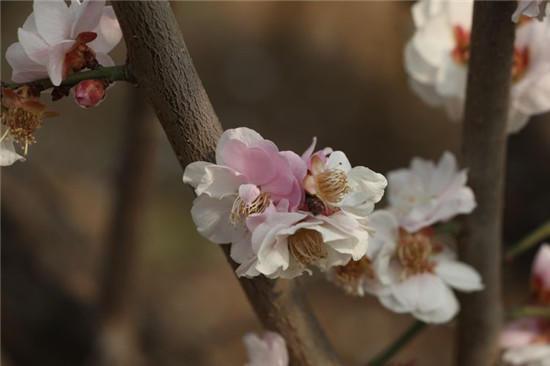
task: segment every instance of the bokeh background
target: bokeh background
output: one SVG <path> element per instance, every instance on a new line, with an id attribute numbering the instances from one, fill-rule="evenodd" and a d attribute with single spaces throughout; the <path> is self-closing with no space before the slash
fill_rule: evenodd
<path id="1" fill-rule="evenodd" d="M 107 99 L 98 107 L 83 111 L 70 97 L 50 105 L 61 116 L 47 120 L 37 135 L 38 143 L 32 146 L 27 161 L 2 170 L 2 360 L 4 365 L 244 365 L 246 356 L 241 340 L 244 333 L 262 329 L 219 248 L 198 236 L 189 215 L 193 194 L 181 181 L 182 172 L 157 121 L 133 87 L 121 82 L 109 89 Z M 404 44 L 413 33 L 409 2 L 379 2 L 348 3 L 312 2 L 295 3 L 247 2 L 176 2 L 172 4 L 194 62 L 224 127 L 249 126 L 286 149 L 302 152 L 316 135 L 321 145 L 345 150 L 354 165 L 365 165 L 382 172 L 407 165 L 412 156 L 437 159 L 445 149 L 459 153 L 461 125 L 450 122 L 443 111 L 427 107 L 409 90 L 402 62 Z M 389 313 L 373 299 L 348 297 L 317 274 L 305 279 L 308 296 L 327 334 L 348 365 L 363 364 L 412 323 L 412 317 Z M 535 116 L 526 128 L 509 139 L 504 245 L 512 244 L 550 217 L 550 115 Z M 427 329 L 399 354 L 398 360 L 422 365 L 449 365 L 453 356 L 453 323 Z M 508 305 L 521 304 L 528 299 L 528 273 L 532 252 L 505 267 L 505 300 Z M 1 1 L 1 48 L 3 56 L 33 6 L 27 1 Z M 126 61 L 123 43 L 113 53 L 118 64 Z M 9 80 L 11 70 L 2 57 L 2 80 Z"/>

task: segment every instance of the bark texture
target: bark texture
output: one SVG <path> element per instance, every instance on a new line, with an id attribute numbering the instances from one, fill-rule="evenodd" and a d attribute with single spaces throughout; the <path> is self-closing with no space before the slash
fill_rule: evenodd
<path id="1" fill-rule="evenodd" d="M 481 274 L 485 287 L 483 291 L 461 296 L 462 309 L 460 313 L 457 355 L 458 365 L 471 366 L 485 366 L 495 364 L 498 356 L 498 339 L 501 321 L 501 236 L 506 146 L 506 123 L 508 114 L 515 26 L 511 21 L 511 17 L 517 2 L 490 1 L 475 1 L 471 42 L 471 55 L 469 66 L 462 149 L 464 166 L 469 169 L 469 183 L 474 191 L 478 205 L 474 212 L 466 217 L 464 225 L 464 235 L 459 247 L 460 255 L 464 261 L 474 266 Z"/>
<path id="2" fill-rule="evenodd" d="M 221 126 L 194 67 L 175 18 L 168 3 L 155 1 L 123 1 L 112 3 L 120 23 L 127 46 L 131 71 L 135 76 L 139 86 L 144 90 L 154 108 L 177 157 L 182 167 L 193 161 L 199 160 L 212 161 L 214 157 L 215 147 L 222 130 Z M 249 279 L 239 279 L 244 290 L 258 316 L 266 328 L 279 332 L 286 340 L 290 355 L 291 366 L 333 366 L 340 365 L 309 306 L 294 282 L 280 281 L 276 282 L 262 278 Z M 228 260 L 233 264 L 225 250 Z"/>

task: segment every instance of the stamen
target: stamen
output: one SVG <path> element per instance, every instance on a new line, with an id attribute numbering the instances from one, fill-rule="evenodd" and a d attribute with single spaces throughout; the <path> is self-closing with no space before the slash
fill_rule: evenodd
<path id="1" fill-rule="evenodd" d="M 347 175 L 344 171 L 337 169 L 322 172 L 315 177 L 316 179 L 317 189 L 319 197 L 325 201 L 331 203 L 339 203 L 350 190 L 347 179 Z"/>
<path id="2" fill-rule="evenodd" d="M 413 234 L 408 233 L 402 230 L 400 234 L 399 242 L 397 252 L 397 258 L 402 266 L 403 270 L 402 276 L 406 278 L 413 275 L 422 273 L 431 272 L 434 270 L 435 264 L 430 258 L 433 252 L 431 237 L 422 232 L 418 232 Z"/>
<path id="3" fill-rule="evenodd" d="M 28 149 L 29 143 L 28 139 L 25 139 L 24 150 L 24 154 L 26 157 L 28 153 Z"/>
<path id="4" fill-rule="evenodd" d="M 235 225 L 243 221 L 247 217 L 253 214 L 258 214 L 263 212 L 269 206 L 270 200 L 270 195 L 266 192 L 261 192 L 258 196 L 254 201 L 248 204 L 242 200 L 242 198 L 238 196 L 233 203 L 232 209 L 230 215 L 230 222 Z"/>
<path id="5" fill-rule="evenodd" d="M 333 282 L 341 287 L 349 294 L 358 296 L 362 296 L 364 292 L 362 285 L 365 279 L 375 279 L 375 274 L 370 259 L 365 256 L 357 261 L 350 260 L 345 266 L 335 266 L 331 272 L 331 278 Z"/>
<path id="6" fill-rule="evenodd" d="M 311 265 L 328 256 L 328 252 L 323 242 L 322 236 L 318 231 L 307 229 L 299 229 L 292 235 L 288 237 L 288 247 L 291 254 L 296 260 L 304 265 Z"/>

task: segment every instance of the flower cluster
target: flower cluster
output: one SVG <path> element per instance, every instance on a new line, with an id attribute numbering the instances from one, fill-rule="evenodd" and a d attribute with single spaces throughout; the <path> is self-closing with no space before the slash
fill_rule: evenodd
<path id="1" fill-rule="evenodd" d="M 457 215 L 471 212 L 476 207 L 473 192 L 466 185 L 466 171 L 458 171 L 454 156 L 448 152 L 443 155 L 438 164 L 414 158 L 409 169 L 399 169 L 388 174 L 389 185 L 388 194 L 389 207 L 384 210 L 378 210 L 370 215 L 369 226 L 373 231 L 367 255 L 359 261 L 331 269 L 329 279 L 350 293 L 361 296 L 366 293 L 374 294 L 384 306 L 397 313 L 410 313 L 422 321 L 436 323 L 448 322 L 458 311 L 459 305 L 451 288 L 463 291 L 474 291 L 482 289 L 481 277 L 473 268 L 456 260 L 456 256 L 452 249 L 453 239 L 442 228 L 441 224 Z"/>
<path id="2" fill-rule="evenodd" d="M 289 360 L 285 339 L 277 333 L 273 332 L 265 332 L 263 336 L 261 337 L 251 333 L 245 335 L 243 339 L 248 355 L 249 361 L 245 366 L 288 366 Z"/>
<path id="3" fill-rule="evenodd" d="M 507 325 L 501 335 L 500 344 L 504 351 L 502 356 L 504 364 L 518 366 L 545 366 L 550 365 L 550 319 L 541 317 L 526 317 L 513 321 Z M 545 307 L 550 307 L 550 244 L 543 244 L 540 248 L 537 254 L 533 265 L 531 278 L 534 301 L 534 305 Z"/>
<path id="4" fill-rule="evenodd" d="M 327 148 L 315 151 L 316 140 L 301 157 L 292 151 L 280 151 L 276 145 L 249 128 L 238 128 L 225 131 L 218 142 L 216 150 L 216 164 L 204 162 L 194 162 L 187 166 L 182 180 L 194 187 L 197 197 L 194 202 L 191 213 L 199 233 L 211 241 L 220 244 L 231 243 L 231 258 L 240 265 L 236 271 L 239 276 L 253 277 L 262 274 L 271 278 L 293 278 L 316 267 L 324 271 L 331 267 L 346 264 L 349 260 L 360 260 L 367 251 L 369 236 L 367 228 L 367 218 L 383 195 L 387 182 L 384 176 L 362 166 L 352 167 L 344 153 Z"/>
<path id="5" fill-rule="evenodd" d="M 473 1 L 450 1 L 422 0 L 413 5 L 412 10 L 413 19 L 416 27 L 416 32 L 405 48 L 405 65 L 411 88 L 417 95 L 429 105 L 444 107 L 452 120 L 461 119 L 465 99 L 467 70 L 470 54 L 470 35 L 472 20 Z M 550 22 L 531 21 L 528 19 L 517 24 L 512 74 L 512 81 L 508 128 L 509 133 L 517 132 L 526 124 L 530 116 L 550 111 L 550 47 Z"/>

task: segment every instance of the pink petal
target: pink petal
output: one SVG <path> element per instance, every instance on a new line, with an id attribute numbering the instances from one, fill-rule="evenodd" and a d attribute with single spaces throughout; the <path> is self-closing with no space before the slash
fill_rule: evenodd
<path id="1" fill-rule="evenodd" d="M 14 43 L 7 48 L 6 57 L 8 63 L 12 68 L 12 80 L 19 83 L 32 81 L 46 77 L 47 77 L 47 71 L 45 67 L 32 61 L 27 55 L 20 43 Z"/>
<path id="2" fill-rule="evenodd" d="M 304 162 L 308 163 L 312 155 L 315 148 L 317 142 L 317 138 L 313 136 L 313 140 L 311 144 L 302 155 L 301 157 Z"/>
<path id="3" fill-rule="evenodd" d="M 244 184 L 239 187 L 239 196 L 245 203 L 249 204 L 253 202 L 260 194 L 260 190 L 259 189 L 256 185 L 250 184 Z"/>
<path id="4" fill-rule="evenodd" d="M 533 262 L 532 275 L 536 280 L 540 282 L 543 287 L 543 290 L 550 291 L 550 244 L 543 244 L 539 249 Z"/>
<path id="5" fill-rule="evenodd" d="M 247 176 L 250 182 L 257 185 L 261 185 L 268 182 L 274 178 L 276 174 L 271 158 L 266 152 L 258 148 L 250 148 L 238 140 L 230 140 L 226 142 L 225 147 L 222 153 L 223 159 L 226 165 Z"/>
<path id="6" fill-rule="evenodd" d="M 97 39 L 88 44 L 95 52 L 108 53 L 119 43 L 122 38 L 122 33 L 117 18 L 111 5 L 103 8 L 103 14 L 97 27 L 93 30 L 97 35 Z"/>
<path id="7" fill-rule="evenodd" d="M 72 20 L 72 15 L 64 0 L 36 0 L 34 3 L 34 12 L 37 29 L 40 35 L 48 44 L 53 45 L 65 40 L 69 40 Z"/>
<path id="8" fill-rule="evenodd" d="M 76 6 L 76 10 L 74 14 L 74 18 L 71 31 L 71 38 L 75 40 L 79 33 L 92 31 L 99 26 L 100 20 L 102 16 L 105 4 L 105 0 L 84 0 L 80 5 Z"/>
<path id="9" fill-rule="evenodd" d="M 307 166 L 303 159 L 295 153 L 291 151 L 283 151 L 279 153 L 286 159 L 295 178 L 299 180 L 299 181 L 303 181 L 307 173 Z"/>

